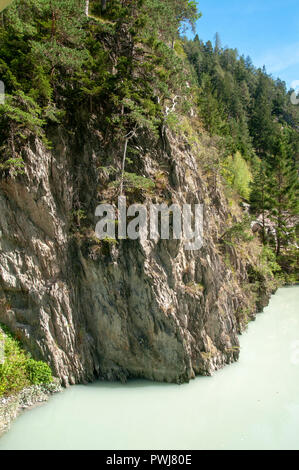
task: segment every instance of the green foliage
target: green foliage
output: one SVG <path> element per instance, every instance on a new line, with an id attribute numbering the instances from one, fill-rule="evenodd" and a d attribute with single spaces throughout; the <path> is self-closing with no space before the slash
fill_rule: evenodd
<path id="1" fill-rule="evenodd" d="M 9 171 L 12 176 L 16 176 L 19 175 L 24 174 L 24 162 L 22 158 L 20 157 L 16 157 L 18 158 L 9 158 L 2 163 L 0 163 L 0 172 L 5 171 L 3 172 Z"/>
<path id="2" fill-rule="evenodd" d="M 41 129 L 44 123 L 40 117 L 41 113 L 41 109 L 30 96 L 26 96 L 22 91 L 18 91 L 14 96 L 6 95 L 6 99 L 5 104 L 1 106 L 0 111 L 3 118 L 10 121 L 10 125 L 14 130 L 14 136 L 17 137 L 25 138 L 29 132 L 33 133 L 38 136 L 44 135 Z"/>
<path id="3" fill-rule="evenodd" d="M 51 370 L 48 365 L 42 362 L 34 361 L 28 354 L 24 352 L 17 340 L 14 339 L 5 328 L 5 335 L 0 329 L 0 340 L 4 342 L 4 363 L 0 364 L 0 396 L 8 396 L 32 385 L 51 383 L 53 381 Z"/>
<path id="4" fill-rule="evenodd" d="M 28 359 L 26 363 L 26 369 L 29 380 L 31 384 L 36 385 L 46 384 L 51 383 L 53 379 L 52 377 L 52 373 L 50 367 L 45 363 L 41 361 L 36 361 L 32 359 Z"/>
<path id="5" fill-rule="evenodd" d="M 147 34 L 154 35 L 158 35 L 162 40 L 166 42 L 178 36 L 179 32 L 185 31 L 187 27 L 194 29 L 196 20 L 201 16 L 198 12 L 195 0 L 103 0 L 99 1 L 95 0 L 90 0 L 90 12 L 100 18 L 104 18 L 119 22 L 127 22 L 132 27 L 137 25 L 146 28 Z"/>
<path id="6" fill-rule="evenodd" d="M 133 141 L 137 133 L 146 130 L 158 137 L 166 125 L 176 131 L 183 131 L 192 148 L 199 147 L 200 132 L 180 117 L 192 110 L 192 116 L 197 115 L 210 134 L 221 143 L 217 156 L 209 159 L 210 170 L 219 175 L 220 170 L 228 185 L 243 198 L 250 201 L 255 214 L 270 217 L 278 237 L 277 255 L 295 245 L 294 226 L 290 227 L 289 219 L 296 216 L 298 199 L 297 166 L 299 155 L 299 108 L 292 105 L 284 83 L 271 77 L 263 70 L 254 68 L 250 59 L 239 55 L 237 50 L 222 47 L 218 34 L 214 46 L 210 41 L 203 43 L 197 35 L 193 41 L 180 37 L 187 27 L 192 29 L 199 16 L 195 0 L 90 0 L 90 11 L 93 17 L 85 16 L 85 0 L 17 0 L 3 12 L 0 28 L 0 77 L 5 82 L 6 102 L 0 108 L 0 175 L 21 175 L 24 171 L 26 148 L 37 137 L 50 147 L 47 136 L 55 134 L 55 128 L 63 121 L 67 126 L 70 136 L 94 127 L 106 141 L 113 141 L 119 150 L 119 162 L 115 165 L 115 187 L 119 184 L 119 168 L 127 191 L 152 192 L 154 183 L 137 174 L 139 155 L 130 154 L 129 158 L 123 157 L 125 145 Z M 237 238 L 237 229 L 224 237 L 228 243 Z M 82 218 L 78 212 L 75 216 L 79 225 Z M 127 162 L 131 165 L 130 172 L 125 172 Z"/>
<path id="7" fill-rule="evenodd" d="M 210 41 L 203 43 L 197 35 L 193 41 L 184 40 L 185 51 L 197 77 L 200 114 L 206 128 L 213 135 L 220 135 L 226 137 L 231 146 L 230 153 L 240 152 L 247 160 L 251 160 L 255 153 L 264 158 L 270 153 L 272 153 L 276 135 L 280 132 L 281 125 L 289 129 L 293 155 L 298 158 L 298 134 L 299 116 L 298 107 L 292 105 L 285 84 L 279 80 L 275 80 L 263 70 L 254 68 L 250 59 L 238 55 L 238 50 L 223 48 L 218 34 L 214 48 Z"/>
<path id="8" fill-rule="evenodd" d="M 228 245 L 233 246 L 237 243 L 244 242 L 250 242 L 253 238 L 251 231 L 251 218 L 248 216 L 244 216 L 242 220 L 233 224 L 220 238 L 220 242 L 221 241 Z"/>
<path id="9" fill-rule="evenodd" d="M 229 186 L 237 191 L 239 195 L 245 199 L 249 199 L 250 193 L 250 184 L 252 180 L 252 176 L 250 168 L 248 164 L 238 151 L 234 156 L 228 156 L 222 164 L 222 174 Z"/>
<path id="10" fill-rule="evenodd" d="M 279 287 L 285 283 L 285 277 L 280 266 L 277 262 L 277 258 L 275 253 L 269 246 L 264 246 L 259 256 L 256 265 L 248 265 L 248 277 L 250 282 L 249 286 L 248 286 L 254 295 L 257 301 L 260 295 L 260 293 L 266 290 L 271 291 L 275 291 Z"/>
<path id="11" fill-rule="evenodd" d="M 87 218 L 87 216 L 85 211 L 81 209 L 79 209 L 77 210 L 72 212 L 73 217 L 77 220 L 79 221 L 83 220 Z"/>
<path id="12" fill-rule="evenodd" d="M 10 173 L 15 175 L 23 173 L 24 164 L 21 156 L 19 150 L 26 142 L 31 135 L 40 137 L 47 146 L 47 142 L 42 127 L 44 122 L 41 118 L 41 109 L 31 97 L 25 95 L 22 91 L 18 91 L 14 96 L 7 95 L 4 105 L 0 106 L 0 138 L 2 134 L 2 146 L 0 141 L 0 170 L 10 170 Z"/>
<path id="13" fill-rule="evenodd" d="M 265 276 L 270 276 L 280 272 L 281 268 L 277 261 L 276 255 L 274 251 L 268 246 L 263 246 L 262 252 L 260 258 L 260 264 L 262 272 Z"/>
<path id="14" fill-rule="evenodd" d="M 291 245 L 282 253 L 277 257 L 277 262 L 281 269 L 281 276 L 284 276 L 283 281 L 288 284 L 299 284 L 299 251 L 296 245 Z"/>
<path id="15" fill-rule="evenodd" d="M 254 162 L 253 167 L 253 179 L 251 183 L 251 188 L 250 199 L 251 207 L 254 213 L 258 213 L 259 212 L 264 213 L 270 207 L 269 196 L 268 174 L 271 171 L 266 162 L 261 160 L 257 158 Z"/>
<path id="16" fill-rule="evenodd" d="M 31 136 L 42 138 L 46 146 L 50 146 L 46 137 L 45 128 L 48 122 L 59 122 L 64 113 L 53 102 L 55 92 L 57 98 L 57 86 L 59 81 L 56 68 L 60 67 L 59 74 L 74 74 L 78 72 L 83 63 L 88 57 L 88 51 L 83 49 L 85 35 L 84 26 L 86 19 L 84 12 L 84 2 L 75 0 L 62 1 L 54 0 L 16 0 L 4 11 L 0 31 L 0 68 L 1 78 L 5 83 L 6 89 L 5 104 L 0 105 L 0 168 L 12 174 L 20 174 L 22 170 L 22 152 L 28 140 Z"/>
<path id="17" fill-rule="evenodd" d="M 107 243 L 109 245 L 117 245 L 118 243 L 118 241 L 116 239 L 108 237 L 104 238 L 102 241 L 103 243 Z"/>
<path id="18" fill-rule="evenodd" d="M 104 124 L 115 138 L 123 139 L 126 134 L 134 129 L 148 129 L 158 135 L 158 129 L 163 121 L 164 110 L 175 93 L 185 97 L 180 106 L 188 106 L 187 97 L 190 91 L 186 83 L 185 57 L 178 40 L 179 30 L 187 24 L 192 27 L 199 16 L 195 2 L 191 0 L 156 0 L 152 2 L 136 0 L 118 0 L 90 3 L 90 11 L 97 12 L 102 21 L 94 21 L 85 16 L 85 0 L 17 0 L 3 12 L 3 20 L 0 26 L 0 72 L 6 86 L 6 104 L 0 107 L 0 128 L 1 168 L 15 170 L 21 160 L 26 143 L 32 135 L 42 138 L 47 144 L 46 136 L 49 125 L 58 124 L 63 119 L 73 123 L 78 109 L 85 108 L 88 103 L 90 113 L 101 110 L 102 102 L 106 108 Z M 113 58 L 109 51 L 110 47 L 118 52 Z M 80 125 L 88 125 L 80 115 Z M 177 49 L 171 49 L 172 42 Z M 86 120 L 91 118 L 84 113 Z"/>
<path id="19" fill-rule="evenodd" d="M 126 38 L 128 46 L 124 52 L 119 54 L 114 65 L 115 73 L 110 83 L 111 87 L 109 95 L 113 110 L 108 122 L 116 129 L 118 136 L 122 131 L 123 137 L 134 129 L 148 129 L 156 133 L 163 120 L 164 109 L 172 99 L 174 94 L 187 97 L 190 92 L 186 83 L 184 65 L 184 56 L 181 49 L 179 54 L 171 47 L 171 43 L 177 38 L 180 25 L 187 22 L 193 24 L 198 15 L 195 2 L 188 0 L 163 1 L 157 0 L 153 2 L 143 1 L 115 1 L 106 2 L 105 10 L 101 4 L 92 3 L 93 10 L 116 22 L 115 39 L 119 43 L 118 31 L 120 28 L 123 34 L 127 34 Z"/>
<path id="20" fill-rule="evenodd" d="M 295 242 L 295 225 L 291 219 L 299 216 L 299 187 L 298 172 L 293 161 L 290 157 L 289 150 L 289 146 L 286 135 L 282 135 L 276 142 L 275 154 L 271 157 L 271 166 L 273 170 L 270 175 L 270 189 L 269 193 L 270 209 L 270 216 L 275 228 L 277 239 L 277 255 L 280 255 L 282 247 L 287 245 L 291 241 Z"/>
<path id="21" fill-rule="evenodd" d="M 266 74 L 259 71 L 257 79 L 258 79 L 257 85 L 254 96 L 254 104 L 251 116 L 250 117 L 250 126 L 254 144 L 257 153 L 261 156 L 266 155 L 272 150 L 275 133 L 277 129 L 277 125 L 272 118 L 273 106 L 272 84 Z"/>
<path id="22" fill-rule="evenodd" d="M 151 192 L 155 187 L 155 183 L 150 179 L 143 176 L 138 175 L 134 173 L 124 172 L 124 187 L 128 193 L 133 192 L 136 190 L 140 190 L 146 192 Z M 118 187 L 119 185 L 119 181 L 117 180 L 110 184 L 111 187 Z"/>
<path id="23" fill-rule="evenodd" d="M 129 187 L 129 188 L 145 190 L 145 191 L 149 191 L 155 188 L 155 183 L 150 179 L 143 176 L 140 176 L 133 173 L 129 173 L 125 172 L 124 177 L 126 182 Z"/>
<path id="24" fill-rule="evenodd" d="M 255 69 L 250 59 L 239 55 L 236 50 L 221 47 L 220 35 L 216 35 L 215 46 L 210 41 L 203 43 L 197 35 L 193 41 L 184 40 L 185 51 L 197 77 L 199 114 L 205 127 L 211 135 L 223 136 L 223 150 L 226 156 L 220 164 L 222 174 L 229 186 L 237 191 L 241 197 L 250 201 L 252 212 L 258 216 L 262 226 L 262 241 L 267 244 L 270 237 L 278 256 L 296 246 L 295 228 L 298 209 L 299 108 L 291 104 L 290 95 L 287 91 L 285 83 L 268 75 L 265 69 Z M 215 166 L 211 165 L 211 169 L 215 172 Z M 269 230 L 269 220 L 272 225 Z M 271 231 L 271 237 L 266 232 Z"/>
<path id="25" fill-rule="evenodd" d="M 158 33 L 161 39 L 165 42 L 169 41 L 173 44 L 175 39 L 178 37 L 179 33 L 185 30 L 187 25 L 194 30 L 196 21 L 200 18 L 201 14 L 198 13 L 196 2 L 192 0 L 145 0 L 144 5 L 145 11 L 150 19 L 147 24 L 147 31 L 152 34 Z"/>

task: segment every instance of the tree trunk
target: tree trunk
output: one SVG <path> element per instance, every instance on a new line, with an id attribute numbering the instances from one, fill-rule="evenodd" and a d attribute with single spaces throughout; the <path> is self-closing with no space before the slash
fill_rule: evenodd
<path id="1" fill-rule="evenodd" d="M 102 11 L 105 12 L 107 8 L 107 0 L 101 0 Z"/>
<path id="2" fill-rule="evenodd" d="M 262 243 L 265 244 L 265 237 L 266 239 L 265 234 L 265 213 L 263 208 L 262 219 Z"/>
<path id="3" fill-rule="evenodd" d="M 123 156 L 122 165 L 121 175 L 120 192 L 120 196 L 124 195 L 123 194 L 124 178 L 126 159 L 127 151 L 129 140 L 135 136 L 137 128 L 135 126 L 135 129 L 129 132 L 125 137 L 125 143 Z"/>
<path id="4" fill-rule="evenodd" d="M 121 177 L 120 192 L 121 197 L 123 194 L 123 186 L 124 180 L 125 164 L 127 151 L 128 143 L 128 136 L 125 141 L 124 151 L 123 155 L 122 166 Z"/>
<path id="5" fill-rule="evenodd" d="M 56 28 L 56 17 L 55 12 L 56 11 L 52 10 L 52 14 L 51 31 L 51 39 L 53 40 L 54 36 L 55 38 Z"/>
<path id="6" fill-rule="evenodd" d="M 265 194 L 264 187 L 263 185 L 262 194 L 262 243 L 265 244 L 266 235 L 265 224 Z"/>
<path id="7" fill-rule="evenodd" d="M 279 256 L 281 251 L 281 241 L 279 237 L 278 236 L 277 243 L 276 252 L 276 256 Z"/>
<path id="8" fill-rule="evenodd" d="M 89 0 L 86 0 L 85 12 L 87 17 L 89 16 Z"/>

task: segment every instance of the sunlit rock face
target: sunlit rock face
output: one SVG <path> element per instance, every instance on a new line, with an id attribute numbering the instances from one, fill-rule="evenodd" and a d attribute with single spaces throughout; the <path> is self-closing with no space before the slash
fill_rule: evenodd
<path id="1" fill-rule="evenodd" d="M 77 139 L 75 144 L 64 130 L 52 137 L 53 151 L 46 150 L 39 141 L 32 142 L 24 154 L 25 175 L 2 177 L 0 186 L 0 322 L 8 325 L 34 357 L 47 361 L 65 385 L 86 382 L 98 377 L 110 380 L 125 380 L 131 377 L 141 377 L 161 381 L 182 383 L 199 374 L 206 375 L 236 360 L 239 354 L 238 332 L 242 329 L 245 312 L 248 318 L 255 315 L 258 307 L 267 304 L 270 292 L 262 291 L 262 302 L 258 297 L 253 300 L 248 288 L 248 268 L 256 260 L 250 250 L 242 258 L 234 247 L 221 248 L 219 241 L 231 214 L 220 185 L 201 173 L 196 153 L 184 140 L 167 132 L 159 140 L 143 134 L 135 137 L 133 144 L 140 154 L 137 172 L 157 182 L 154 196 L 143 195 L 143 204 L 153 197 L 158 202 L 185 204 L 204 204 L 204 246 L 198 251 L 186 251 L 183 240 L 120 240 L 116 243 L 101 242 L 95 238 L 95 207 L 106 198 L 107 177 L 97 162 L 107 155 L 119 166 L 119 149 L 104 143 L 93 128 L 89 134 Z M 85 213 L 84 225 L 75 217 L 78 200 Z M 163 183 L 157 181 L 157 174 L 163 166 Z"/>

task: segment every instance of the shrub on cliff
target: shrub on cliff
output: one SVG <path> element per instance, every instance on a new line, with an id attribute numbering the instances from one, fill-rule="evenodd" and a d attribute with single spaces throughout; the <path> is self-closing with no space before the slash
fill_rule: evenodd
<path id="1" fill-rule="evenodd" d="M 0 328 L 0 342 L 4 343 L 4 359 L 2 363 L 0 361 L 0 397 L 4 396 L 8 396 L 18 392 L 23 389 L 32 385 L 46 384 L 51 383 L 53 379 L 50 367 L 47 364 L 33 360 L 21 347 L 17 340 L 16 340 L 8 333 L 4 334 Z"/>
<path id="2" fill-rule="evenodd" d="M 45 384 L 51 383 L 53 379 L 52 377 L 52 373 L 50 367 L 45 363 L 41 361 L 36 361 L 32 359 L 28 359 L 26 364 L 26 368 L 29 379 L 31 383 L 32 384 L 36 385 Z"/>

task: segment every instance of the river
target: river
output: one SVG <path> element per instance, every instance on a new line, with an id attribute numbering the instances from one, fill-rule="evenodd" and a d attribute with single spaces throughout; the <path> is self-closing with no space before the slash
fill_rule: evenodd
<path id="1" fill-rule="evenodd" d="M 199 377 L 187 385 L 160 384 L 136 379 L 126 384 L 99 382 L 86 386 L 74 386 L 55 396 L 46 404 L 23 413 L 13 424 L 9 432 L 0 439 L 0 450 L 33 449 L 105 449 L 109 450 L 144 449 L 180 450 L 211 449 L 299 449 L 299 286 L 279 290 L 272 298 L 270 304 L 241 337 L 241 354 L 240 361 L 220 371 L 212 377 Z"/>

